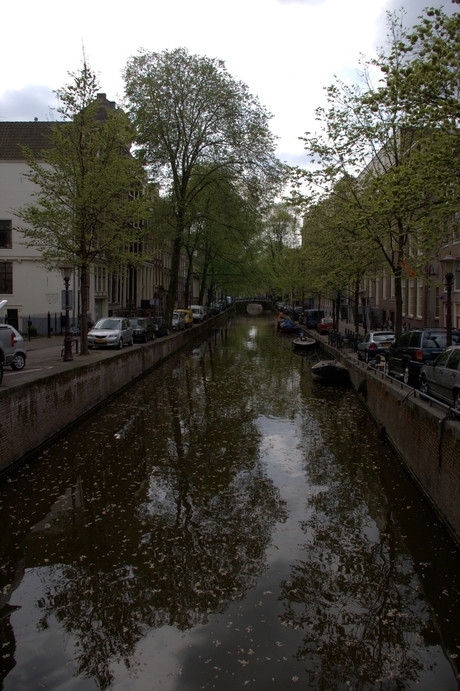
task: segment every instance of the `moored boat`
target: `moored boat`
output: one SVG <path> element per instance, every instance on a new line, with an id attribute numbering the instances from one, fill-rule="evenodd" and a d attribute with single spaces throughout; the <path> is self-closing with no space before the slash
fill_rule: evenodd
<path id="1" fill-rule="evenodd" d="M 338 361 L 336 360 L 324 360 L 315 364 L 311 369 L 312 378 L 316 381 L 320 381 L 333 384 L 336 383 L 343 383 L 348 381 L 349 376 L 347 368 Z"/>
<path id="2" fill-rule="evenodd" d="M 294 349 L 302 351 L 309 352 L 315 349 L 317 345 L 317 341 L 314 339 L 306 336 L 305 334 L 301 336 L 293 339 L 292 342 Z"/>
<path id="3" fill-rule="evenodd" d="M 289 333 L 291 334 L 296 333 L 300 330 L 299 329 L 298 325 L 288 319 L 283 319 L 285 320 L 279 320 L 278 323 L 278 330 L 284 333 Z"/>

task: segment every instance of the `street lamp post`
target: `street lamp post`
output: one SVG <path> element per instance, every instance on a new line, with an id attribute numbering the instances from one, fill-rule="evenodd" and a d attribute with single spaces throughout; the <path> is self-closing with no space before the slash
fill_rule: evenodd
<path id="1" fill-rule="evenodd" d="M 447 299 L 446 302 L 446 346 L 452 345 L 452 289 L 454 277 L 454 271 L 458 261 L 458 260 L 450 254 L 440 260 L 442 264 L 446 286 Z"/>
<path id="2" fill-rule="evenodd" d="M 65 296 L 66 318 L 65 327 L 64 350 L 64 354 L 63 361 L 66 362 L 73 361 L 72 348 L 72 336 L 70 332 L 69 307 L 69 285 L 72 272 L 72 266 L 68 265 L 62 265 L 60 268 L 64 281 L 65 287 Z"/>

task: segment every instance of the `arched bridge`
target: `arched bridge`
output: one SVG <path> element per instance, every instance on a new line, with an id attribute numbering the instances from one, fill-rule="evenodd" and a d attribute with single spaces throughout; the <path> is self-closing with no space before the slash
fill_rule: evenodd
<path id="1" fill-rule="evenodd" d="M 264 311 L 267 310 L 274 310 L 273 304 L 270 300 L 264 299 L 251 299 L 247 298 L 249 299 L 244 299 L 235 301 L 235 308 L 238 312 L 242 311 L 247 312 L 248 305 L 261 305 Z"/>

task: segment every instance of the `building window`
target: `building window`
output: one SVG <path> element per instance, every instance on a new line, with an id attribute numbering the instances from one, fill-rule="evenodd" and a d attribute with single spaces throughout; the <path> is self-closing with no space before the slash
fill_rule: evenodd
<path id="1" fill-rule="evenodd" d="M 12 249 L 12 220 L 0 220 L 0 249 Z"/>
<path id="2" fill-rule="evenodd" d="M 102 293 L 107 294 L 107 272 L 105 267 L 95 267 L 95 292 L 99 294 Z"/>
<path id="3" fill-rule="evenodd" d="M 415 312 L 414 313 L 415 291 L 414 280 L 410 280 L 408 286 L 408 316 L 409 316 L 413 317 Z"/>
<path id="4" fill-rule="evenodd" d="M 439 321 L 440 313 L 440 290 L 439 286 L 436 286 L 435 291 L 435 319 Z"/>
<path id="5" fill-rule="evenodd" d="M 0 265 L 0 294 L 13 294 L 13 266 L 12 262 L 2 262 Z"/>
<path id="6" fill-rule="evenodd" d="M 423 315 L 422 314 L 423 305 L 424 291 L 423 281 L 419 280 L 417 282 L 417 299 L 416 304 L 417 318 L 422 319 Z"/>
<path id="7" fill-rule="evenodd" d="M 459 261 L 455 270 L 454 277 L 454 284 L 453 289 L 457 291 L 460 291 L 460 261 Z"/>

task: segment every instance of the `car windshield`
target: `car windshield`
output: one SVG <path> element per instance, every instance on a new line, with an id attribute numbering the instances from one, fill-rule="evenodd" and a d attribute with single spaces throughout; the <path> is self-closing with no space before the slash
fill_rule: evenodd
<path id="1" fill-rule="evenodd" d="M 120 329 L 120 321 L 115 319 L 103 319 L 98 322 L 97 323 L 94 328 L 98 330 L 115 330 Z"/>
<path id="2" fill-rule="evenodd" d="M 181 318 L 182 318 L 182 314 L 178 313 L 179 312 L 174 312 L 173 315 L 173 319 L 177 320 Z"/>
<path id="3" fill-rule="evenodd" d="M 130 318 L 130 322 L 132 326 L 136 326 L 145 327 L 147 324 L 147 322 L 145 318 Z"/>

